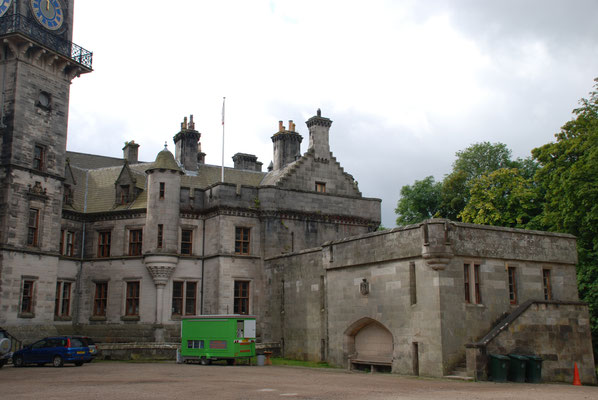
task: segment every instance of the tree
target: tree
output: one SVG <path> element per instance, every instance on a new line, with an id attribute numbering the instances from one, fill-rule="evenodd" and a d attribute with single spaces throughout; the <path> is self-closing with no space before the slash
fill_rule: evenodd
<path id="1" fill-rule="evenodd" d="M 581 299 L 589 304 L 595 346 L 598 345 L 598 77 L 589 98 L 580 100 L 581 106 L 573 111 L 576 118 L 566 123 L 556 135 L 556 141 L 532 150 L 532 155 L 541 164 L 535 177 L 545 194 L 544 210 L 542 220 L 549 230 L 570 233 L 577 236 L 579 259 L 577 271 L 578 285 Z"/>
<path id="2" fill-rule="evenodd" d="M 459 216 L 465 207 L 469 200 L 471 185 L 474 180 L 499 169 L 517 166 L 511 159 L 511 152 L 504 143 L 500 143 L 481 142 L 472 145 L 465 149 L 456 153 L 456 159 L 453 165 L 453 171 L 445 177 L 442 183 L 441 202 L 439 209 L 439 216 L 455 220 L 459 219 Z"/>
<path id="3" fill-rule="evenodd" d="M 433 217 L 438 210 L 441 198 L 440 199 L 441 184 L 436 182 L 432 176 L 429 176 L 420 181 L 416 181 L 412 186 L 406 185 L 401 188 L 401 197 L 398 202 L 395 211 L 398 216 L 396 220 L 397 225 L 404 225 L 421 222 L 423 220 Z"/>
<path id="4" fill-rule="evenodd" d="M 535 219 L 541 213 L 542 205 L 539 193 L 532 180 L 524 177 L 518 168 L 502 168 L 477 178 L 472 181 L 469 200 L 459 216 L 465 222 L 521 228 L 533 227 L 537 228 Z"/>

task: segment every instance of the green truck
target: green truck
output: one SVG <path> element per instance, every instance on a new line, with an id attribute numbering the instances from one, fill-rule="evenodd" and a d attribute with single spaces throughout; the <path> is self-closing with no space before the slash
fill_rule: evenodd
<path id="1" fill-rule="evenodd" d="M 237 359 L 247 359 L 250 363 L 251 357 L 255 356 L 256 322 L 255 316 L 243 315 L 204 315 L 183 317 L 181 321 L 181 347 L 180 354 L 183 362 L 198 362 L 203 365 L 207 365 L 216 360 L 226 360 L 229 365 L 234 364 Z"/>

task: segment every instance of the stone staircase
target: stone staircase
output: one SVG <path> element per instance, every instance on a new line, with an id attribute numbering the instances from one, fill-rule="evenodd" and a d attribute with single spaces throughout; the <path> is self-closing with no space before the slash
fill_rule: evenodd
<path id="1" fill-rule="evenodd" d="M 468 376 L 465 358 L 463 358 L 459 363 L 455 365 L 454 369 L 452 371 L 449 375 L 444 376 L 444 378 L 451 379 L 469 381 L 473 381 L 473 377 Z"/>

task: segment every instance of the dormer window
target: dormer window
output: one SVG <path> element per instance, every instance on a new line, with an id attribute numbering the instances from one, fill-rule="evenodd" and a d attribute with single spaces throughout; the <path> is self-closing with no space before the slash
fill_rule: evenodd
<path id="1" fill-rule="evenodd" d="M 66 205 L 72 205 L 73 203 L 73 193 L 71 185 L 67 184 L 64 184 L 63 193 L 63 203 Z"/>
<path id="2" fill-rule="evenodd" d="M 124 205 L 125 204 L 129 202 L 129 185 L 120 185 L 120 204 Z"/>

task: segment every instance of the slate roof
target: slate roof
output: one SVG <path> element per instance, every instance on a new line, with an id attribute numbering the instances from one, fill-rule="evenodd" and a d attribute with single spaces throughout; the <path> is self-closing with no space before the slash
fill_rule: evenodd
<path id="1" fill-rule="evenodd" d="M 116 196 L 115 184 L 123 168 L 124 163 L 123 159 L 78 153 L 68 152 L 71 167 L 76 184 L 74 191 L 73 202 L 72 206 L 65 205 L 64 209 L 80 212 L 92 213 L 125 210 L 145 209 L 147 205 L 147 194 L 145 190 L 147 179 L 146 170 L 155 168 L 164 169 L 176 169 L 182 171 L 174 159 L 170 160 L 159 155 L 154 163 L 147 163 L 127 164 L 136 181 L 134 185 L 142 191 L 133 202 L 123 205 L 115 204 Z M 192 189 L 204 189 L 219 182 L 221 177 L 221 166 L 201 164 L 198 171 L 185 171 L 181 178 L 181 186 Z M 234 184 L 258 187 L 267 173 L 225 167 L 225 182 Z M 87 207 L 85 208 L 86 190 L 87 192 Z"/>

